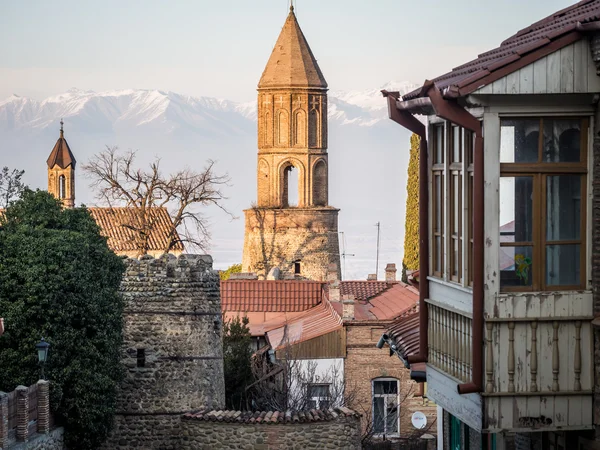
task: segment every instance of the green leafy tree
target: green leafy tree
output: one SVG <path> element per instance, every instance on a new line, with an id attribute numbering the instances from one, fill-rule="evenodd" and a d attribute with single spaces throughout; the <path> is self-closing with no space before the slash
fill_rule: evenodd
<path id="1" fill-rule="evenodd" d="M 418 135 L 412 134 L 410 141 L 410 157 L 408 169 L 407 194 L 405 221 L 405 234 L 404 249 L 403 270 L 402 275 L 403 279 L 406 283 L 406 270 L 417 270 L 419 267 L 419 153 L 420 139 Z"/>
<path id="2" fill-rule="evenodd" d="M 234 264 L 230 266 L 230 267 L 223 271 L 220 271 L 219 276 L 220 274 L 220 279 L 221 281 L 228 280 L 231 276 L 232 274 L 237 273 L 241 273 L 242 271 L 242 264 Z"/>
<path id="3" fill-rule="evenodd" d="M 51 382 L 51 407 L 58 422 L 65 426 L 65 438 L 68 448 L 95 449 L 105 438 L 110 430 L 115 408 L 117 386 L 123 375 L 120 363 L 120 350 L 122 343 L 122 323 L 123 301 L 118 291 L 124 267 L 123 260 L 110 251 L 97 225 L 85 208 L 62 209 L 59 201 L 46 192 L 25 189 L 19 200 L 10 204 L 0 221 L 0 310 L 5 320 L 5 332 L 0 339 L 0 390 L 11 391 L 18 385 L 31 385 L 38 379 L 40 374 L 34 345 L 43 337 L 51 344 L 45 375 Z"/>
<path id="4" fill-rule="evenodd" d="M 245 316 L 241 318 L 238 316 L 224 323 L 223 330 L 223 348 L 226 407 L 230 409 L 239 410 L 246 410 L 250 409 L 250 400 L 246 388 L 253 383 L 253 375 L 251 365 L 251 360 L 252 352 L 251 347 L 252 339 L 248 325 L 249 319 Z"/>

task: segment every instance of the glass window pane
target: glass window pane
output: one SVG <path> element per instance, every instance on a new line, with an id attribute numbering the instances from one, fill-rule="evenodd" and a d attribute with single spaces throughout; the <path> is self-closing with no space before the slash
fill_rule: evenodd
<path id="1" fill-rule="evenodd" d="M 547 187 L 546 191 L 547 201 L 546 223 L 547 241 L 568 240 L 576 240 L 580 239 L 581 221 L 581 175 L 557 175 L 557 176 L 547 176 Z"/>
<path id="2" fill-rule="evenodd" d="M 327 397 L 329 388 L 328 385 L 314 384 L 316 385 L 309 385 L 309 390 L 308 388 L 309 396 L 310 397 Z"/>
<path id="3" fill-rule="evenodd" d="M 499 257 L 500 273 L 500 283 L 501 287 L 524 287 L 532 285 L 532 266 L 533 262 L 532 247 L 528 246 L 520 247 L 500 247 Z"/>
<path id="4" fill-rule="evenodd" d="M 453 277 L 457 277 L 458 275 L 459 258 L 458 243 L 459 243 L 458 239 L 453 239 L 452 260 L 453 261 L 452 274 Z"/>
<path id="5" fill-rule="evenodd" d="M 311 399 L 307 401 L 307 405 L 308 409 L 315 409 L 317 408 L 317 404 L 316 400 L 313 400 Z"/>
<path id="6" fill-rule="evenodd" d="M 375 397 L 373 400 L 374 408 L 373 427 L 375 433 L 384 433 L 385 429 L 385 425 L 384 421 L 385 413 L 384 407 L 385 397 Z"/>
<path id="7" fill-rule="evenodd" d="M 398 433 L 398 411 L 397 396 L 387 396 L 386 419 L 386 433 Z"/>
<path id="8" fill-rule="evenodd" d="M 543 118 L 544 128 L 543 157 L 545 162 L 579 162 L 581 158 L 581 119 L 555 119 Z"/>
<path id="9" fill-rule="evenodd" d="M 436 146 L 435 151 L 435 159 L 434 163 L 439 164 L 444 162 L 444 125 L 438 125 L 434 127 L 435 137 L 435 142 Z"/>
<path id="10" fill-rule="evenodd" d="M 501 177 L 499 193 L 500 199 L 500 242 L 530 242 L 533 238 L 532 228 L 533 218 L 533 178 L 530 176 L 520 176 L 518 177 Z"/>
<path id="11" fill-rule="evenodd" d="M 452 135 L 453 139 L 452 144 L 452 162 L 461 162 L 461 129 L 457 126 L 452 126 Z"/>
<path id="12" fill-rule="evenodd" d="M 435 272 L 440 273 L 441 273 L 442 267 L 442 241 L 441 237 L 437 236 L 436 238 L 435 236 Z"/>
<path id="13" fill-rule="evenodd" d="M 560 285 L 580 285 L 580 244 L 566 244 L 564 245 L 550 245 L 546 246 L 546 284 L 555 286 Z"/>
<path id="14" fill-rule="evenodd" d="M 500 163 L 515 163 L 538 162 L 539 139 L 540 131 L 539 129 L 540 123 L 539 119 L 502 119 L 501 124 L 500 149 Z"/>
<path id="15" fill-rule="evenodd" d="M 459 220 L 461 212 L 461 195 L 460 176 L 455 173 L 452 176 L 452 191 L 453 203 L 452 207 L 453 225 L 452 234 L 458 233 L 459 229 Z"/>

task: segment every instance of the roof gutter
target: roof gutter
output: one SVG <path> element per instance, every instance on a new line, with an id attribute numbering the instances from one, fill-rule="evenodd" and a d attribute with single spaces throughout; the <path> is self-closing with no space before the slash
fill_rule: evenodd
<path id="1" fill-rule="evenodd" d="M 411 355 L 407 357 L 409 363 L 427 362 L 428 354 L 428 333 L 426 332 L 428 325 L 428 307 L 426 300 L 429 296 L 429 284 L 428 280 L 429 272 L 429 250 L 428 227 L 429 216 L 428 193 L 428 154 L 426 128 L 424 124 L 413 116 L 409 110 L 398 109 L 397 104 L 399 93 L 382 91 L 383 96 L 387 98 L 389 118 L 414 133 L 420 137 L 419 160 L 419 267 L 420 274 L 419 291 L 419 328 L 425 332 L 419 332 L 419 352 L 415 355 Z M 424 106 L 419 101 L 418 107 Z"/>
<path id="2" fill-rule="evenodd" d="M 475 393 L 483 391 L 483 306 L 484 290 L 483 285 L 484 241 L 483 233 L 484 217 L 483 135 L 480 121 L 466 110 L 453 101 L 445 100 L 432 81 L 426 81 L 421 91 L 429 99 L 436 115 L 475 133 L 473 204 L 473 292 L 472 349 L 472 371 L 471 382 L 457 385 L 459 394 Z M 397 110 L 396 101 L 399 96 L 394 98 L 390 93 L 382 92 L 388 99 L 388 106 L 390 118 L 421 137 L 421 144 L 419 166 L 419 205 L 420 267 L 422 282 L 420 286 L 420 330 L 427 330 L 428 322 L 428 312 L 426 300 L 429 294 L 429 277 L 428 214 L 428 196 L 427 143 L 425 137 L 425 126 L 410 114 L 410 109 Z M 428 351 L 427 333 L 420 333 L 420 346 L 419 355 L 415 355 L 410 362 L 426 362 Z M 414 125 L 417 121 L 420 126 Z"/>

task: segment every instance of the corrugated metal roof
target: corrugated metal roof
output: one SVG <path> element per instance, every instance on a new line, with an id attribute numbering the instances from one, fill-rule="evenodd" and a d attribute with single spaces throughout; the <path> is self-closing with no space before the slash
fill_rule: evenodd
<path id="1" fill-rule="evenodd" d="M 221 303 L 223 311 L 260 312 L 297 312 L 304 311 L 315 306 L 323 301 L 323 293 L 324 283 L 312 281 L 288 280 L 226 280 L 221 283 Z"/>
<path id="2" fill-rule="evenodd" d="M 272 347 L 276 350 L 283 347 L 312 339 L 342 328 L 342 320 L 340 316 L 334 309 L 329 301 L 325 300 L 324 302 L 308 310 L 284 324 L 267 332 L 268 339 Z"/>
<path id="3" fill-rule="evenodd" d="M 325 410 L 317 410 L 313 409 L 304 411 L 294 411 L 290 410 L 286 411 L 229 411 L 218 410 L 194 412 L 185 414 L 183 418 L 188 419 L 215 422 L 259 424 L 267 424 L 298 423 L 328 421 L 334 420 L 340 417 L 354 417 L 358 418 L 362 415 L 352 410 L 344 407 L 338 407 Z"/>
<path id="4" fill-rule="evenodd" d="M 137 250 L 135 242 L 135 231 L 131 229 L 131 224 L 135 224 L 138 219 L 136 209 L 128 207 L 87 207 L 88 210 L 93 218 L 101 228 L 101 232 L 107 239 L 109 247 L 116 252 L 128 252 Z M 169 233 L 172 227 L 172 221 L 166 208 L 160 208 L 157 207 L 146 210 L 150 217 L 149 221 L 153 222 L 152 230 L 150 234 L 149 245 L 149 251 L 160 251 L 165 249 L 169 242 Z M 184 251 L 184 246 L 175 230 L 175 236 L 176 242 L 171 251 Z"/>
<path id="5" fill-rule="evenodd" d="M 572 42 L 565 37 L 569 34 L 573 34 L 573 41 L 583 36 L 576 31 L 578 23 L 582 24 L 599 21 L 600 17 L 600 0 L 583 0 L 569 7 L 559 11 L 521 30 L 501 43 L 499 47 L 478 55 L 476 59 L 456 67 L 452 71 L 432 79 L 438 89 L 443 90 L 448 89 L 458 91 L 459 95 L 465 95 L 484 86 L 493 80 L 483 81 L 484 78 L 510 65 L 516 63 L 525 56 L 538 52 L 540 57 L 544 56 L 543 50 L 561 38 L 565 38 L 558 47 L 567 45 Z M 425 95 L 420 88 L 402 96 L 405 101 Z M 532 58 L 532 63 L 537 58 Z M 481 80 L 480 84 L 476 83 Z"/>
<path id="6" fill-rule="evenodd" d="M 415 304 L 415 307 L 409 310 L 391 325 L 387 332 L 390 337 L 395 343 L 401 355 L 405 358 L 411 355 L 415 355 L 419 353 L 419 338 L 420 334 L 419 323 L 419 311 L 417 306 Z"/>

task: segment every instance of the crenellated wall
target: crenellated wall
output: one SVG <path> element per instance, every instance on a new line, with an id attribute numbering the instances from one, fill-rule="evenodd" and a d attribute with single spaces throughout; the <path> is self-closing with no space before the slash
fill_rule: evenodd
<path id="1" fill-rule="evenodd" d="M 127 268 L 121 286 L 121 292 L 127 302 L 124 317 L 124 336 L 123 359 L 126 375 L 119 392 L 115 428 L 104 448 L 161 448 L 172 444 L 178 439 L 180 415 L 193 410 L 222 408 L 224 404 L 224 388 L 221 334 L 222 324 L 218 274 L 212 270 L 211 256 L 183 255 L 177 258 L 172 255 L 166 255 L 158 259 L 148 256 L 127 260 Z"/>

